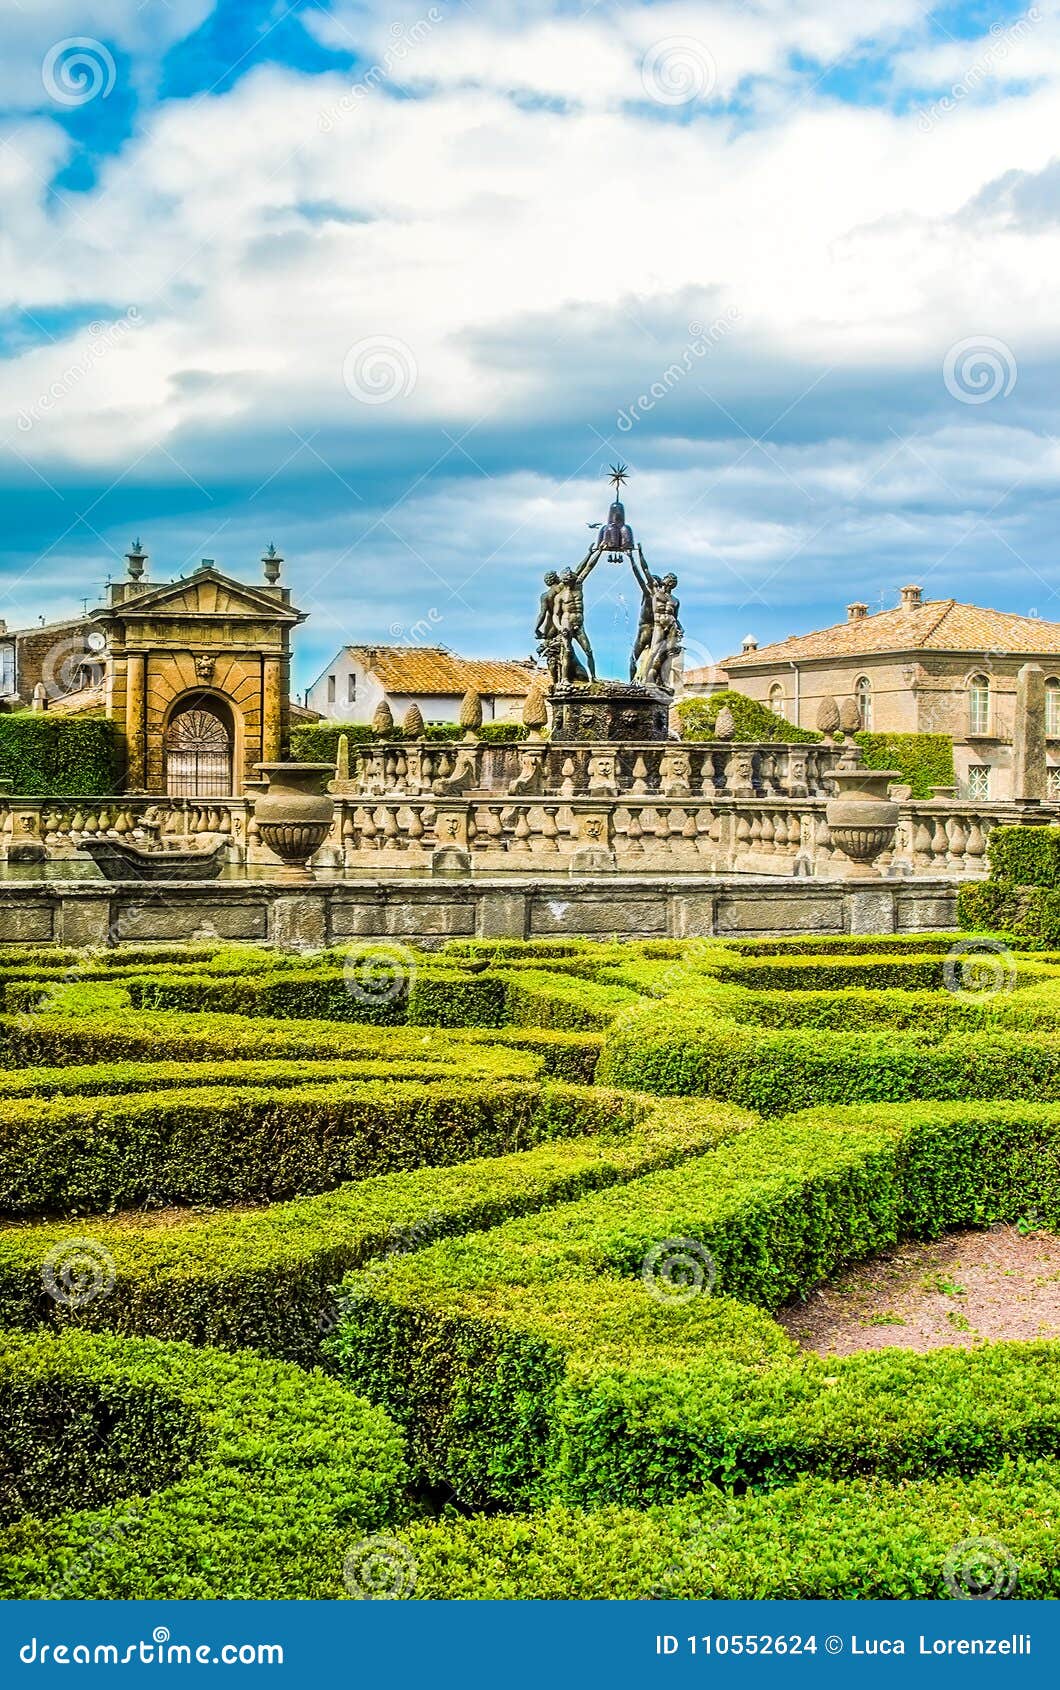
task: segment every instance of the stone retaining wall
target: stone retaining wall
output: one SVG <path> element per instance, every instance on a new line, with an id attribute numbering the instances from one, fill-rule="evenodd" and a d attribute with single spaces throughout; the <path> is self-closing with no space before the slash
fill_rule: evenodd
<path id="1" fill-rule="evenodd" d="M 857 882 L 827 879 L 788 881 L 756 876 L 682 876 L 679 881 L 655 876 L 612 875 L 540 882 L 528 877 L 401 880 L 395 879 L 321 881 L 304 885 L 263 880 L 144 884 L 95 881 L 28 881 L 0 886 L 0 945 L 53 943 L 74 946 L 216 939 L 272 943 L 285 948 L 313 948 L 358 938 L 408 941 L 435 947 L 454 937 L 543 938 L 563 937 L 638 938 L 913 932 L 954 927 L 957 881 L 949 878 Z"/>

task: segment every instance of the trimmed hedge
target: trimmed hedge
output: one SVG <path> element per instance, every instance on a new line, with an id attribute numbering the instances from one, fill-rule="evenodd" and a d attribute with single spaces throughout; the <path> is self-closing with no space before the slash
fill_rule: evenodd
<path id="1" fill-rule="evenodd" d="M 631 1098 L 604 1091 L 518 1081 L 465 1082 L 449 1080 L 339 1082 L 291 1089 L 201 1087 L 114 1096 L 0 1101 L 0 1213 L 21 1217 L 55 1213 L 80 1214 L 132 1205 L 219 1204 L 271 1201 L 323 1191 L 360 1176 L 500 1154 L 566 1134 L 591 1131 L 629 1119 L 635 1108 Z"/>
<path id="2" fill-rule="evenodd" d="M 411 1455 L 431 1479 L 445 1478 L 468 1503 L 525 1507 L 552 1497 L 582 1504 L 666 1501 L 703 1485 L 776 1485 L 804 1471 L 890 1477 L 980 1470 L 1008 1454 L 1033 1456 L 1060 1451 L 1060 1383 L 1054 1343 L 1032 1343 L 919 1355 L 897 1350 L 835 1360 L 803 1354 L 752 1302 L 774 1308 L 850 1262 L 907 1236 L 937 1237 L 947 1228 L 1016 1219 L 1033 1205 L 1048 1223 L 1060 1220 L 1060 1109 L 1039 1105 L 923 1105 L 819 1111 L 749 1130 L 702 1158 L 545 1214 L 434 1246 L 346 1282 L 343 1318 L 329 1347 L 346 1380 L 389 1408 L 406 1429 Z M 674 1303 L 652 1294 L 651 1253 L 660 1249 L 713 1267 L 718 1292 Z"/>
<path id="3" fill-rule="evenodd" d="M 1060 828 L 1053 826 L 1011 826 L 994 828 L 990 835 L 987 853 L 991 879 L 1022 887 L 1036 886 L 1054 890 L 1060 889 Z"/>
<path id="4" fill-rule="evenodd" d="M 27 1516 L 0 1532 L 0 1595 L 6 1598 L 216 1598 L 333 1597 L 342 1593 L 342 1558 L 361 1537 L 400 1517 L 405 1474 L 399 1436 L 387 1416 L 324 1378 L 275 1362 L 176 1345 L 70 1332 L 60 1338 L 6 1334 L 0 1354 L 5 1447 L 27 1458 L 33 1491 Z M 70 1492 L 73 1478 L 85 1483 L 82 1507 Z M 114 1500 L 114 1493 L 135 1484 L 135 1500 Z M 111 1423 L 88 1436 L 103 1407 Z"/>
<path id="5" fill-rule="evenodd" d="M 863 764 L 866 769 L 898 769 L 902 782 L 911 786 L 912 800 L 931 799 L 933 787 L 954 786 L 956 778 L 954 769 L 952 736 L 944 734 L 912 733 L 878 733 L 862 729 L 852 736 L 864 753 Z"/>
<path id="6" fill-rule="evenodd" d="M 626 1099 L 612 1120 L 599 1110 L 576 1137 L 550 1139 L 536 1148 L 480 1161 L 363 1179 L 321 1196 L 242 1213 L 186 1214 L 177 1225 L 160 1226 L 148 1218 L 94 1219 L 80 1226 L 111 1266 L 114 1281 L 105 1295 L 75 1304 L 57 1302 L 42 1289 L 42 1268 L 51 1251 L 70 1245 L 70 1222 L 47 1222 L 0 1230 L 0 1325 L 75 1324 L 180 1339 L 235 1349 L 248 1347 L 311 1364 L 319 1359 L 321 1339 L 335 1324 L 334 1286 L 344 1272 L 365 1262 L 540 1209 L 703 1153 L 755 1122 L 743 1111 L 698 1101 L 662 1106 Z"/>
<path id="7" fill-rule="evenodd" d="M 399 724 L 385 733 L 377 733 L 371 724 L 326 721 L 299 724 L 291 728 L 291 757 L 297 761 L 337 762 L 340 737 L 346 736 L 352 760 L 356 755 L 355 747 L 370 744 L 398 744 L 407 739 Z M 476 732 L 476 738 L 486 744 L 517 744 L 526 738 L 527 730 L 519 721 L 485 722 Z M 465 730 L 457 723 L 426 723 L 422 733 L 414 736 L 415 740 L 437 743 L 453 743 L 463 739 Z"/>
<path id="8" fill-rule="evenodd" d="M 952 1599 L 974 1562 L 974 1541 L 993 1540 L 999 1592 L 1011 1570 L 1017 1599 L 1055 1598 L 1060 1590 L 1060 1545 L 1055 1526 L 1060 1467 L 1052 1462 L 1003 1461 L 995 1474 L 890 1483 L 880 1481 L 800 1479 L 780 1491 L 736 1497 L 707 1492 L 678 1504 L 641 1510 L 611 1506 L 587 1512 L 558 1506 L 527 1516 L 410 1523 L 399 1533 L 417 1567 L 417 1581 L 407 1596 L 416 1600 L 741 1599 Z"/>
<path id="9" fill-rule="evenodd" d="M 120 790 L 120 748 L 116 723 L 101 717 L 53 715 L 27 712 L 0 715 L 0 777 L 11 781 L 13 793 L 20 796 L 73 796 L 107 794 Z"/>
<path id="10" fill-rule="evenodd" d="M 676 706 L 682 740 L 714 740 L 716 719 L 721 709 L 726 707 L 731 710 L 735 723 L 734 742 L 794 743 L 819 742 L 825 737 L 819 732 L 796 726 L 755 700 L 735 690 L 725 689 L 704 698 L 690 698 L 680 701 Z"/>

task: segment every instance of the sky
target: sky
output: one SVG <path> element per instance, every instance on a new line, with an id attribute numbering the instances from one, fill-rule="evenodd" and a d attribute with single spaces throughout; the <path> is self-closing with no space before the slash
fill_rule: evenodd
<path id="1" fill-rule="evenodd" d="M 1060 477 L 1060 0 L 925 7 L 914 0 L 765 0 L 577 5 L 545 0 L 380 0 L 0 0 L 0 475 L 0 615 L 17 627 L 93 605 L 140 536 L 154 581 L 190 573 L 205 555 L 240 579 L 261 580 L 261 552 L 275 543 L 295 602 L 309 617 L 295 639 L 299 690 L 348 642 L 439 643 L 465 655 L 528 657 L 543 571 L 580 562 L 609 503 L 608 465 L 628 464 L 627 516 L 653 570 L 676 572 L 690 666 L 843 619 L 848 601 L 890 608 L 903 586 L 1060 621 L 1056 536 Z M 639 599 L 626 566 L 601 562 L 587 587 L 587 617 L 601 672 L 623 675 Z"/>

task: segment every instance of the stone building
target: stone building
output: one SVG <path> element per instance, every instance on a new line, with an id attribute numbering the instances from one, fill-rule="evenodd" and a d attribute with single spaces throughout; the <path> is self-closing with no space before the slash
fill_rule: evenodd
<path id="1" fill-rule="evenodd" d="M 1025 662 L 1038 662 L 1046 673 L 1046 730 L 1050 796 L 1060 796 L 1060 624 L 947 600 L 924 601 L 920 587 L 906 586 L 897 607 L 871 615 L 863 602 L 848 605 L 846 622 L 759 648 L 750 637 L 740 654 L 723 660 L 731 685 L 802 727 L 819 728 L 822 708 L 833 701 L 846 708 L 848 723 L 855 707 L 862 727 L 880 732 L 949 734 L 952 738 L 959 796 L 1004 801 L 1012 796 L 1012 750 L 1017 672 Z"/>
<path id="2" fill-rule="evenodd" d="M 8 710 L 32 706 L 36 696 L 54 704 L 99 683 L 102 677 L 104 637 L 93 625 L 90 616 L 86 615 L 47 623 L 42 617 L 38 625 L 10 631 L 0 620 L 0 701 Z"/>
<path id="3" fill-rule="evenodd" d="M 146 556 L 137 543 L 128 555 L 128 577 L 107 587 L 107 604 L 91 613 L 92 622 L 105 639 L 105 677 L 98 690 L 108 716 L 120 724 L 125 756 L 125 790 L 155 792 L 178 796 L 220 797 L 239 793 L 259 762 L 277 760 L 287 754 L 290 716 L 290 633 L 304 618 L 278 580 L 282 559 L 270 551 L 264 559 L 264 584 L 247 585 L 224 574 L 207 558 L 192 575 L 158 585 L 145 579 Z"/>
<path id="4" fill-rule="evenodd" d="M 484 721 L 520 721 L 522 705 L 536 678 L 548 679 L 532 661 L 464 659 L 439 646 L 350 645 L 343 647 L 305 694 L 306 705 L 328 719 L 357 723 L 370 723 L 379 704 L 386 701 L 398 724 L 413 703 L 418 707 L 425 722 L 457 722 L 461 701 L 469 690 L 481 696 Z"/>

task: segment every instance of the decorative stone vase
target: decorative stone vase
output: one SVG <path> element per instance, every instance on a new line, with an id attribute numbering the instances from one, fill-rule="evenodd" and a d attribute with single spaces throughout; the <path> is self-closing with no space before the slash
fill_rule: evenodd
<path id="1" fill-rule="evenodd" d="M 839 796 L 827 801 L 825 815 L 832 842 L 849 860 L 849 867 L 842 865 L 850 878 L 875 878 L 873 863 L 893 841 L 899 816 L 899 805 L 887 797 L 889 783 L 900 780 L 900 772 L 892 770 L 867 770 L 862 765 L 863 750 L 855 744 L 832 770 L 832 777 L 839 789 Z"/>
<path id="2" fill-rule="evenodd" d="M 267 791 L 255 802 L 254 815 L 260 837 L 283 863 L 283 877 L 287 879 L 312 880 L 309 861 L 325 840 L 332 826 L 334 811 L 332 796 L 324 789 L 335 773 L 331 764 L 323 763 L 275 762 L 254 765 L 268 781 Z"/>

